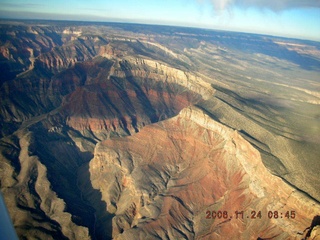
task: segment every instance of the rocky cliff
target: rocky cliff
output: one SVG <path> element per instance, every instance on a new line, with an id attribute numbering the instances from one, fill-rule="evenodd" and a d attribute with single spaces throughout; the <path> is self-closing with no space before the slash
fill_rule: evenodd
<path id="1" fill-rule="evenodd" d="M 0 187 L 19 237 L 25 239 L 271 239 L 289 239 L 310 238 L 317 234 L 319 208 L 318 195 L 317 162 L 308 170 L 307 163 L 314 163 L 317 153 L 314 146 L 317 140 L 312 134 L 316 94 L 308 95 L 308 89 L 301 95 L 305 110 L 296 110 L 299 105 L 292 93 L 282 92 L 286 102 L 277 103 L 266 96 L 270 86 L 260 84 L 263 80 L 252 80 L 243 76 L 247 61 L 253 64 L 263 62 L 266 69 L 271 58 L 258 58 L 235 49 L 230 39 L 237 37 L 232 34 L 220 33 L 194 33 L 190 30 L 161 27 L 154 29 L 139 26 L 92 24 L 46 22 L 45 24 L 4 24 L 0 26 L 0 55 L 1 59 L 0 114 L 1 137 L 0 144 Z M 299 130 L 303 121 L 291 117 L 296 115 L 305 116 L 311 127 L 306 129 L 310 136 L 303 135 Z M 313 72 L 305 72 L 309 74 L 311 86 Z M 216 40 L 223 36 L 227 43 Z M 256 51 L 260 46 L 254 45 L 251 51 Z M 297 92 L 302 86 L 292 86 Z M 285 67 L 287 62 L 276 62 Z M 298 160 L 304 156 L 306 163 Z M 284 86 L 278 82 L 275 86 Z"/>
<path id="2" fill-rule="evenodd" d="M 112 215 L 112 238 L 117 239 L 219 239 L 223 238 L 232 239 L 293 239 L 306 229 L 312 220 L 311 216 L 315 216 L 320 209 L 314 202 L 305 199 L 305 196 L 286 184 L 279 178 L 270 174 L 262 163 L 259 152 L 254 148 L 236 132 L 216 122 L 200 110 L 191 106 L 182 110 L 176 117 L 145 127 L 138 133 L 129 137 L 103 141 L 96 146 L 93 159 L 88 164 L 90 178 L 93 188 L 98 190 L 102 196 L 101 200 L 106 204 L 103 212 L 100 208 L 97 215 L 98 220 Z M 221 212 L 222 216 L 211 215 L 214 212 Z M 235 212 L 244 212 L 243 216 Z M 277 212 L 280 216 L 273 215 Z M 88 194 L 89 199 L 93 198 Z"/>

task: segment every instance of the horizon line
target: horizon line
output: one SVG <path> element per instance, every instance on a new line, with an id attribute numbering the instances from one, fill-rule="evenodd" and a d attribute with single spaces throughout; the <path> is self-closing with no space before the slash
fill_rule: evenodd
<path id="1" fill-rule="evenodd" d="M 172 23 L 160 23 L 156 21 L 154 22 L 141 22 L 137 19 L 138 20 L 130 19 L 132 20 L 119 19 L 113 18 L 115 19 L 110 19 L 92 20 L 88 19 L 84 20 L 72 19 L 56 19 L 34 18 L 18 18 L 0 17 L 0 25 L 2 21 L 17 21 L 23 23 L 23 21 L 33 21 L 64 22 L 71 22 L 94 23 L 117 24 L 133 24 L 140 25 L 170 27 L 179 27 L 184 28 L 197 29 L 213 31 L 227 32 L 234 33 L 240 33 L 256 35 L 274 38 L 281 38 L 295 40 L 307 41 L 320 43 L 320 39 L 316 39 L 306 38 L 295 36 L 289 36 L 266 33 L 245 31 L 230 29 L 222 29 L 193 25 L 186 25 L 181 23 L 181 25 Z"/>

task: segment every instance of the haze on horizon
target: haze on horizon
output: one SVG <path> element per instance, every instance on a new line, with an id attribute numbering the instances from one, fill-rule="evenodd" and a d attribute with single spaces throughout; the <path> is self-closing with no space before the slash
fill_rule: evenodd
<path id="1" fill-rule="evenodd" d="M 59 20 L 107 21 L 141 23 L 183 26 L 195 27 L 235 31 L 264 34 L 305 39 L 320 41 L 320 1 L 306 0 L 192 0 L 139 0 L 141 1 L 127 0 L 110 1 L 104 0 L 71 0 L 67 1 L 63 0 L 48 1 L 34 0 L 0 0 L 0 18 L 11 19 L 36 19 Z"/>

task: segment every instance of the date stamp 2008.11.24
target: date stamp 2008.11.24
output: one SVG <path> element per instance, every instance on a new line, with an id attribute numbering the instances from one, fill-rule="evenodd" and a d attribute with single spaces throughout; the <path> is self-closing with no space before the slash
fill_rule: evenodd
<path id="1" fill-rule="evenodd" d="M 206 219 L 263 219 L 265 215 L 266 216 L 270 219 L 281 219 L 283 218 L 292 219 L 296 218 L 296 211 L 285 211 L 283 212 L 275 210 L 276 211 L 265 211 L 267 212 L 251 210 L 253 211 L 249 211 L 227 211 L 211 211 L 207 210 L 205 214 L 206 214 Z"/>

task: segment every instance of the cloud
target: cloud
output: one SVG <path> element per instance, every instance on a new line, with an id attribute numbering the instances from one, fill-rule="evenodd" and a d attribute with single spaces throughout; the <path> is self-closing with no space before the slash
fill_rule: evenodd
<path id="1" fill-rule="evenodd" d="M 210 0 L 215 10 L 219 11 L 228 9 L 234 6 L 246 8 L 250 8 L 250 7 L 262 9 L 268 9 L 277 12 L 290 9 L 301 8 L 320 8 L 320 1 L 318 0 Z"/>

